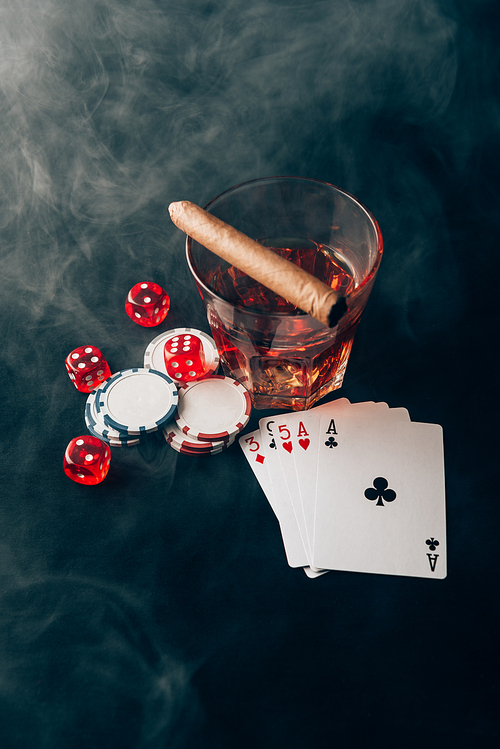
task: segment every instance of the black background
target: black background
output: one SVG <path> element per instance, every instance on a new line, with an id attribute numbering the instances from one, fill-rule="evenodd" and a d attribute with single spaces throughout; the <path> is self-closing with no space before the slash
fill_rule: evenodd
<path id="1" fill-rule="evenodd" d="M 341 0 L 304 3 L 288 1 L 16 0 L 0 7 L 1 470 L 0 531 L 0 741 L 2 747 L 176 749 L 382 747 L 497 747 L 499 742 L 498 614 L 498 380 L 499 92 L 497 3 L 484 0 Z M 159 331 L 184 325 L 209 330 L 185 262 L 183 236 L 171 225 L 166 208 L 172 200 L 187 199 L 202 204 L 238 182 L 279 173 L 327 180 L 355 194 L 378 218 L 386 245 L 382 266 L 358 333 L 340 394 L 353 401 L 378 400 L 408 408 L 413 420 L 441 423 L 445 436 L 449 576 L 443 581 L 332 572 L 314 581 L 287 566 L 276 520 L 237 445 L 217 457 L 180 456 L 155 436 L 139 447 L 112 450 L 112 467 L 104 483 L 90 488 L 71 482 L 62 471 L 63 452 L 70 439 L 86 432 L 83 413 L 86 396 L 76 391 L 63 368 L 65 355 L 87 342 L 101 347 L 113 371 L 141 365 L 145 347 Z M 171 311 L 159 329 L 139 328 L 122 308 L 129 287 L 146 278 L 164 285 L 172 300 Z M 266 413 L 254 411 L 249 429 Z"/>

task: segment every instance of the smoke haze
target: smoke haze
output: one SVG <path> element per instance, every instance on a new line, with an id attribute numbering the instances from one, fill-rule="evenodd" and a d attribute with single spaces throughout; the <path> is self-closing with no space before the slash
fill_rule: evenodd
<path id="1" fill-rule="evenodd" d="M 191 326 L 209 330 L 184 258 L 184 239 L 169 220 L 167 205 L 183 198 L 202 205 L 232 185 L 261 176 L 292 175 L 326 180 L 354 194 L 376 215 L 385 241 L 384 260 L 360 332 L 364 346 L 357 355 L 360 392 L 371 398 L 369 367 L 400 350 L 409 370 L 430 345 L 437 348 L 464 313 L 464 300 L 481 282 L 463 271 L 465 248 L 457 239 L 473 214 L 493 223 L 498 196 L 481 192 L 481 169 L 488 166 L 489 145 L 499 137 L 500 109 L 494 70 L 479 53 L 483 39 L 491 44 L 492 3 L 443 0 L 321 0 L 317 2 L 225 0 L 3 0 L 0 9 L 0 313 L 3 422 L 1 528 L 3 588 L 0 611 L 0 692 L 3 716 L 15 716 L 4 746 L 53 747 L 74 729 L 90 730 L 89 746 L 115 746 L 113 737 L 99 745 L 109 713 L 130 725 L 130 747 L 195 747 L 189 731 L 203 721 L 192 683 L 192 672 L 237 632 L 249 613 L 233 576 L 242 548 L 249 548 L 251 534 L 243 527 L 227 549 L 222 530 L 234 519 L 233 488 L 239 469 L 238 456 L 228 454 L 226 482 L 216 492 L 217 468 L 206 463 L 184 476 L 176 453 L 151 437 L 138 451 L 117 450 L 107 483 L 85 498 L 61 473 L 62 454 L 71 437 L 84 432 L 84 400 L 68 381 L 63 359 L 73 348 L 89 342 L 100 347 L 114 371 L 142 364 L 143 351 L 159 330 L 139 328 L 126 317 L 123 307 L 128 289 L 139 280 L 153 280 L 165 287 L 173 305 L 163 329 Z M 192 661 L 185 654 L 188 627 L 201 621 Z M 216 557 L 215 579 L 205 580 L 207 549 Z M 53 663 L 53 638 L 62 643 L 67 664 Z M 89 686 L 89 702 L 79 706 L 79 678 Z M 206 614 L 213 600 L 224 603 L 224 616 Z M 239 594 L 232 597 L 222 589 L 230 580 Z M 92 718 L 88 713 L 102 700 L 102 710 Z M 24 725 L 23 714 L 33 714 L 32 726 Z M 477 247 L 480 265 L 488 250 Z M 262 616 L 254 603 L 257 630 Z M 255 540 L 254 565 L 261 564 Z"/>

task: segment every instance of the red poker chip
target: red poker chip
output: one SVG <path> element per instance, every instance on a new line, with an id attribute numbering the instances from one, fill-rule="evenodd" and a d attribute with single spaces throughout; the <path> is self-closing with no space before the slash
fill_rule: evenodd
<path id="1" fill-rule="evenodd" d="M 200 441 L 194 442 L 189 439 L 184 439 L 165 431 L 164 434 L 167 443 L 185 449 L 203 452 L 226 447 L 231 442 L 228 440 L 224 440 L 208 442 L 209 441 L 204 442 Z"/>
<path id="2" fill-rule="evenodd" d="M 176 443 L 170 442 L 169 445 L 177 452 L 181 454 L 189 455 L 193 456 L 212 455 L 218 454 L 224 451 L 227 447 L 221 447 L 213 449 L 207 450 L 195 450 L 179 447 Z"/>
<path id="3" fill-rule="evenodd" d="M 173 420 L 166 425 L 163 429 L 164 436 L 167 442 L 171 443 L 174 442 L 180 447 L 197 450 L 203 450 L 220 447 L 227 445 L 231 438 L 227 438 L 219 440 L 213 440 L 209 441 L 197 439 L 193 437 L 188 437 L 178 426 L 175 420 Z"/>
<path id="4" fill-rule="evenodd" d="M 179 397 L 177 411 L 174 417 L 178 428 L 186 437 L 204 441 L 225 440 L 235 437 L 247 424 L 251 414 L 251 401 L 250 396 L 244 386 L 230 377 L 216 375 L 191 383 L 185 388 L 179 390 Z"/>
<path id="5" fill-rule="evenodd" d="M 174 422 L 171 422 L 163 428 L 164 437 L 167 443 L 176 449 L 196 453 L 212 452 L 222 450 L 228 447 L 235 439 L 222 440 L 209 442 L 188 438 L 179 430 Z"/>

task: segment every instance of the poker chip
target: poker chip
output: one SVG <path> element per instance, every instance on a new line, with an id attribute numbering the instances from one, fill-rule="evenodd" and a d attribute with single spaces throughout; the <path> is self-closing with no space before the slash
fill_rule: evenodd
<path id="1" fill-rule="evenodd" d="M 180 431 L 187 437 L 205 441 L 222 440 L 235 437 L 247 424 L 251 414 L 251 401 L 250 396 L 244 386 L 228 376 L 216 375 L 191 383 L 183 389 L 179 390 L 179 398 L 177 412 L 174 417 Z"/>
<path id="2" fill-rule="evenodd" d="M 125 439 L 130 436 L 125 432 L 117 431 L 119 430 L 108 428 L 96 410 L 96 400 L 102 387 L 96 389 L 88 396 L 85 408 L 85 420 L 88 428 L 92 428 L 100 436 L 110 437 L 114 439 Z"/>
<path id="3" fill-rule="evenodd" d="M 138 444 L 141 440 L 137 437 L 132 437 L 126 434 L 110 428 L 106 428 L 106 425 L 100 421 L 95 409 L 95 402 L 99 388 L 90 393 L 87 399 L 84 416 L 87 428 L 92 435 L 108 442 L 112 446 L 122 447 L 125 446 L 132 446 Z"/>
<path id="4" fill-rule="evenodd" d="M 166 443 L 179 453 L 196 456 L 205 455 L 213 455 L 221 453 L 229 447 L 234 441 L 234 439 L 227 441 L 219 441 L 216 445 L 215 443 L 205 442 L 204 444 L 210 446 L 208 447 L 198 446 L 201 441 L 195 442 L 188 440 L 176 439 L 172 437 L 172 431 L 169 432 L 167 427 L 163 430 Z M 192 447 L 194 443 L 196 446 Z"/>
<path id="5" fill-rule="evenodd" d="M 110 446 L 115 447 L 126 447 L 136 445 L 140 443 L 140 437 L 135 438 L 123 439 L 115 439 L 108 436 L 102 435 L 89 426 L 87 426 L 88 430 L 92 435 L 97 437 L 102 440 L 107 442 Z"/>
<path id="6" fill-rule="evenodd" d="M 224 449 L 233 443 L 234 439 L 225 439 L 209 441 L 205 441 L 186 436 L 179 428 L 174 420 L 163 427 L 163 432 L 165 439 L 172 447 L 197 452 L 207 452 L 213 450 Z"/>
<path id="7" fill-rule="evenodd" d="M 207 451 L 193 450 L 187 450 L 189 449 L 179 447 L 173 443 L 169 443 L 172 448 L 177 452 L 181 454 L 189 455 L 194 456 L 211 455 L 220 454 L 226 448 L 218 448 Z"/>
<path id="8" fill-rule="evenodd" d="M 199 330 L 191 328 L 178 328 L 166 331 L 152 340 L 146 349 L 144 356 L 144 368 L 151 369 L 167 374 L 164 356 L 164 348 L 167 341 L 178 336 L 185 334 L 189 334 L 197 336 L 201 340 L 207 369 L 201 379 L 212 375 L 217 371 L 219 364 L 219 355 L 214 340 L 210 336 Z"/>
<path id="9" fill-rule="evenodd" d="M 211 446 L 209 448 L 193 447 L 189 445 L 189 443 L 172 439 L 171 437 L 165 436 L 166 442 L 175 449 L 189 451 L 189 452 L 203 454 L 203 453 L 220 452 L 226 449 L 231 445 L 234 440 L 214 446 L 212 443 L 207 443 Z"/>
<path id="10" fill-rule="evenodd" d="M 138 435 L 155 431 L 172 419 L 178 404 L 178 393 L 175 384 L 167 374 L 152 369 L 140 368 L 131 368 L 117 373 L 108 379 L 96 393 L 95 408 L 98 419 L 108 428 L 114 429 L 126 435 Z"/>
<path id="11" fill-rule="evenodd" d="M 168 445 L 178 452 L 181 453 L 193 455 L 212 455 L 219 454 L 225 451 L 228 448 L 224 447 L 213 448 L 209 450 L 194 450 L 187 448 L 181 446 L 174 442 L 170 443 L 169 441 Z"/>

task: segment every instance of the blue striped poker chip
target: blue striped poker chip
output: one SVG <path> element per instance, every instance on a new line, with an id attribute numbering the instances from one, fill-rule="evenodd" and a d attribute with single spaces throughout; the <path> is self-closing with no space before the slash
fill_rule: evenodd
<path id="1" fill-rule="evenodd" d="M 131 368 L 117 373 L 108 379 L 96 394 L 95 404 L 96 416 L 107 427 L 128 435 L 138 435 L 155 431 L 169 421 L 177 411 L 178 393 L 175 383 L 167 374 L 152 369 L 140 368 Z"/>
<path id="2" fill-rule="evenodd" d="M 107 427 L 103 420 L 101 419 L 99 414 L 97 414 L 95 404 L 98 397 L 100 388 L 97 388 L 88 395 L 88 396 L 85 408 L 85 419 L 88 429 L 92 428 L 99 436 L 109 438 L 116 440 L 122 440 L 131 439 L 129 434 Z"/>
<path id="3" fill-rule="evenodd" d="M 100 439 L 105 441 L 112 447 L 122 447 L 131 446 L 139 444 L 141 440 L 140 437 L 128 437 L 128 439 L 122 438 L 119 439 L 111 437 L 106 434 L 106 430 L 103 430 L 105 434 L 102 434 L 87 424 L 88 431 L 94 436 L 98 437 Z"/>
<path id="4" fill-rule="evenodd" d="M 87 399 L 84 415 L 85 420 L 88 431 L 93 435 L 107 442 L 111 446 L 120 447 L 137 445 L 140 441 L 140 437 L 136 436 L 131 436 L 113 429 L 108 429 L 99 419 L 95 411 L 95 401 L 98 389 L 98 387 L 90 393 Z"/>

